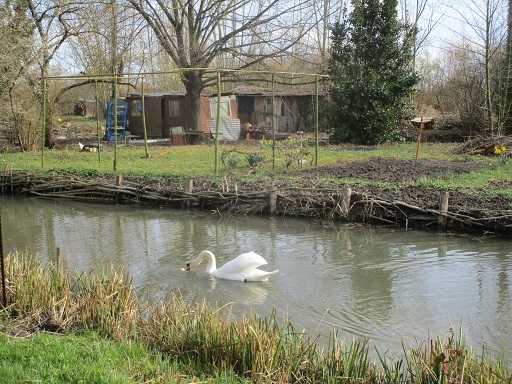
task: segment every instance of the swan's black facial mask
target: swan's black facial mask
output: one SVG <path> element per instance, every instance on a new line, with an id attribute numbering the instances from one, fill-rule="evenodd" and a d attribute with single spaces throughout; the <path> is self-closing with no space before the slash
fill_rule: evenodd
<path id="1" fill-rule="evenodd" d="M 189 271 L 191 268 L 190 263 L 187 263 L 186 266 L 186 271 Z"/>

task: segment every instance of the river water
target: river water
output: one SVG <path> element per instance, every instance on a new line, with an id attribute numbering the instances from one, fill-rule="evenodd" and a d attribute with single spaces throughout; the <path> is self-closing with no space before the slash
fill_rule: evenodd
<path id="1" fill-rule="evenodd" d="M 75 271 L 88 271 L 111 265 L 122 265 L 137 287 L 150 287 L 153 297 L 163 297 L 171 291 L 180 291 L 187 300 L 206 300 L 216 306 L 234 302 L 234 311 L 252 312 L 267 317 L 274 309 L 278 319 L 289 318 L 298 330 L 324 334 L 334 327 L 341 338 L 369 337 L 382 354 L 401 355 L 403 342 L 409 347 L 437 336 L 443 337 L 452 326 L 457 332 L 462 327 L 467 343 L 478 352 L 485 345 L 495 358 L 502 354 L 510 361 L 512 353 L 512 250 L 509 239 L 484 238 L 369 226 L 321 225 L 304 219 L 274 218 L 254 216 L 223 217 L 205 212 L 91 204 L 34 198 L 0 197 L 4 253 L 27 250 L 44 261 L 55 260 L 57 246 L 61 249 L 66 268 Z M 218 280 L 205 273 L 203 263 L 196 271 L 182 272 L 185 263 L 206 248 L 216 254 L 218 267 L 240 253 L 252 250 L 264 256 L 269 264 L 260 269 L 281 270 L 267 282 L 247 283 Z"/>

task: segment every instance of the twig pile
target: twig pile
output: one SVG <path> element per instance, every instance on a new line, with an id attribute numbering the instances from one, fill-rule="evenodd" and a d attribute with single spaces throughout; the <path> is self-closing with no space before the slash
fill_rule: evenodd
<path id="1" fill-rule="evenodd" d="M 40 196 L 92 202 L 162 206 L 178 208 L 189 207 L 213 210 L 223 214 L 229 213 L 240 214 L 273 214 L 282 216 L 305 217 L 319 220 L 376 222 L 407 227 L 437 227 L 442 218 L 446 224 L 446 228 L 465 231 L 474 230 L 508 235 L 512 234 L 512 210 L 493 211 L 473 209 L 469 212 L 463 211 L 446 211 L 421 207 L 399 201 L 389 201 L 353 191 L 348 209 L 343 209 L 343 198 L 341 190 L 297 187 L 278 188 L 275 204 L 275 212 L 271 212 L 271 191 L 265 190 L 250 192 L 231 191 L 223 185 L 221 190 L 211 190 L 211 184 L 207 190 L 188 192 L 179 187 L 167 188 L 151 187 L 137 182 L 125 180 L 120 184 L 109 178 L 81 179 L 70 176 L 42 175 L 34 175 L 28 172 L 18 172 L 6 171 L 0 173 L 0 189 L 2 193 Z"/>
<path id="2" fill-rule="evenodd" d="M 466 142 L 457 149 L 457 153 L 462 154 L 493 156 L 495 153 L 495 148 L 498 147 L 499 148 L 504 147 L 509 148 L 512 144 L 512 136 L 503 136 L 487 137 L 477 136 L 472 139 Z"/>

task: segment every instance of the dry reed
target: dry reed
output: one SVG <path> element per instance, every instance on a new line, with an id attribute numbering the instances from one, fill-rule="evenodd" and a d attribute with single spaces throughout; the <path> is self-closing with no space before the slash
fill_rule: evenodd
<path id="1" fill-rule="evenodd" d="M 78 274 L 66 272 L 51 263 L 44 265 L 22 252 L 8 255 L 6 260 L 8 307 L 2 311 L 0 327 L 5 330 L 14 323 L 26 332 L 42 331 L 65 332 L 88 329 L 120 341 L 136 341 L 177 363 L 195 377 L 199 371 L 203 377 L 220 377 L 228 372 L 230 377 L 252 382 L 285 383 L 439 383 L 510 382 L 511 378 L 503 364 L 479 357 L 466 347 L 462 338 L 456 340 L 452 334 L 443 339 L 435 339 L 426 346 L 420 346 L 416 349 L 404 349 L 406 357 L 392 363 L 377 352 L 379 358 L 372 363 L 369 356 L 370 343 L 366 340 L 340 341 L 334 331 L 329 337 L 327 345 L 322 347 L 314 338 L 296 330 L 290 322 L 279 323 L 273 315 L 264 319 L 253 316 L 234 316 L 229 306 L 214 309 L 206 303 L 187 304 L 180 295 L 174 294 L 163 302 L 156 304 L 137 296 L 130 280 L 123 277 L 122 270 L 113 268 L 94 274 Z"/>

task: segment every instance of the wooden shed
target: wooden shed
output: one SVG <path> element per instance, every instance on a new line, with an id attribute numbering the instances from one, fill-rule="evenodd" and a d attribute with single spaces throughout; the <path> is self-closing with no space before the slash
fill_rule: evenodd
<path id="1" fill-rule="evenodd" d="M 79 99 L 74 105 L 73 115 L 78 116 L 94 118 L 97 118 L 96 113 L 96 100 L 92 99 Z M 103 109 L 99 107 L 99 119 L 101 120 L 105 118 Z"/>
<path id="2" fill-rule="evenodd" d="M 168 92 L 152 93 L 144 95 L 146 125 L 146 131 L 148 138 L 166 138 L 170 137 L 171 129 L 181 127 L 183 131 L 191 131 L 196 127 L 189 127 L 190 108 L 184 91 L 170 91 Z M 126 98 L 128 105 L 128 130 L 131 135 L 139 136 L 143 136 L 142 107 L 142 96 L 139 94 L 133 94 Z M 211 114 L 210 107 L 209 93 L 204 93 L 201 97 L 201 131 L 209 135 Z"/>
<path id="3" fill-rule="evenodd" d="M 276 132 L 283 132 L 294 133 L 298 131 L 311 131 L 314 126 L 315 96 L 315 92 L 297 89 L 297 90 L 282 91 L 274 90 L 274 108 L 275 128 Z M 272 92 L 268 90 L 246 86 L 240 86 L 233 89 L 232 92 L 236 97 L 238 106 L 238 114 L 242 127 L 251 124 L 253 128 L 260 129 L 270 128 L 272 124 Z"/>

